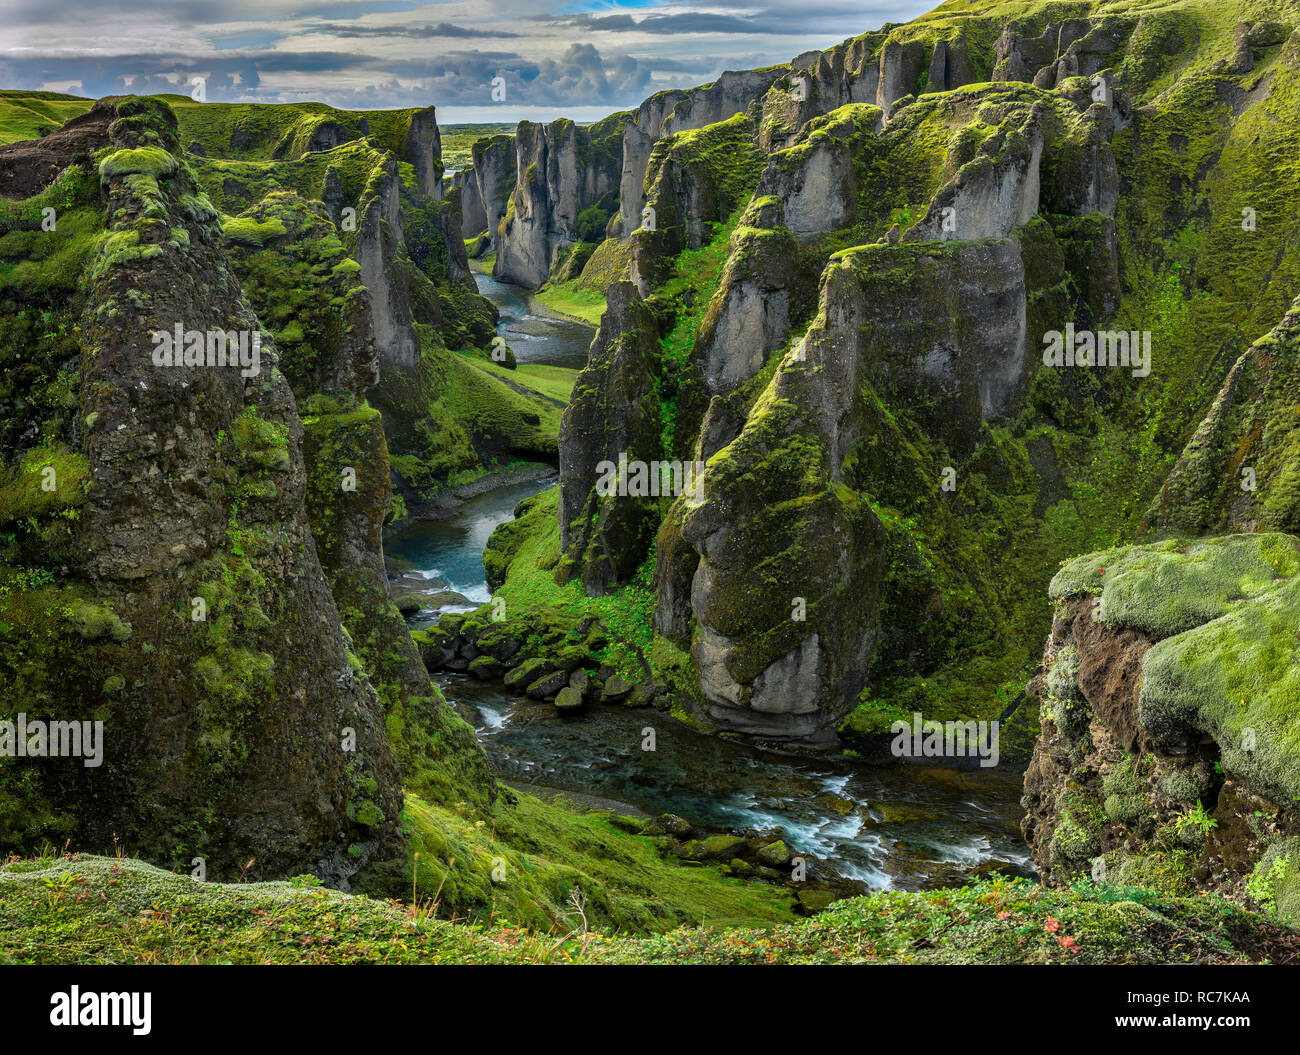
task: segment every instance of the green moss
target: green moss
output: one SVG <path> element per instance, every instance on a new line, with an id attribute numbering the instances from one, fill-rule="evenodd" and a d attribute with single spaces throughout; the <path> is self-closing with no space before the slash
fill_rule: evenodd
<path id="1" fill-rule="evenodd" d="M 1072 645 L 1062 650 L 1048 673 L 1047 686 L 1052 719 L 1059 730 L 1069 739 L 1076 739 L 1086 732 L 1090 718 L 1090 709 L 1078 685 L 1079 660 L 1077 648 Z"/>
<path id="2" fill-rule="evenodd" d="M 129 623 L 125 623 L 109 606 L 102 604 L 93 604 L 78 600 L 68 608 L 67 617 L 81 638 L 88 641 L 108 639 L 120 644 L 129 639 L 133 633 Z"/>
<path id="3" fill-rule="evenodd" d="M 265 245 L 267 241 L 287 234 L 287 230 L 281 220 L 274 218 L 262 223 L 247 217 L 233 217 L 226 220 L 222 228 L 223 236 L 231 241 L 257 246 Z"/>
<path id="4" fill-rule="evenodd" d="M 0 526 L 24 522 L 34 529 L 37 521 L 57 517 L 67 520 L 76 518 L 76 511 L 84 504 L 90 483 L 89 461 L 83 455 L 56 447 L 37 447 L 28 451 L 14 470 L 0 469 Z"/>
<path id="5" fill-rule="evenodd" d="M 1110 820 L 1125 825 L 1132 824 L 1149 811 L 1150 807 L 1143 793 L 1138 774 L 1138 763 L 1131 755 L 1127 755 L 1103 778 L 1102 785 L 1104 797 L 1103 810 Z"/>
<path id="6" fill-rule="evenodd" d="M 1266 912 L 1276 914 L 1294 925 L 1300 918 L 1300 840 L 1293 836 L 1274 839 L 1260 858 L 1247 881 L 1247 894 Z"/>
<path id="7" fill-rule="evenodd" d="M 1209 622 L 1226 612 L 1232 604 L 1273 588 L 1279 579 L 1293 578 L 1300 569 L 1300 558 L 1294 540 L 1278 534 L 1228 536 L 1185 543 L 1174 539 L 1154 546 L 1125 546 L 1103 552 L 1084 555 L 1065 564 L 1053 579 L 1048 591 L 1054 600 L 1089 592 L 1100 595 L 1094 617 L 1116 626 L 1141 630 L 1157 637 L 1167 637 Z"/>
<path id="8" fill-rule="evenodd" d="M 1296 663 L 1295 627 L 1300 619 L 1300 577 L 1291 577 L 1272 589 L 1233 605 L 1225 614 L 1189 631 L 1161 641 L 1146 654 L 1140 699 L 1139 720 L 1158 738 L 1176 737 L 1193 731 L 1213 737 L 1220 747 L 1224 770 L 1242 775 L 1258 792 L 1300 802 L 1300 667 Z"/>
<path id="9" fill-rule="evenodd" d="M 142 174 L 155 178 L 173 176 L 179 167 L 176 158 L 165 150 L 158 147 L 141 147 L 133 149 L 121 149 L 107 155 L 100 162 L 98 170 L 101 181 L 133 174 Z"/>
<path id="10" fill-rule="evenodd" d="M 1187 771 L 1182 769 L 1174 769 L 1162 777 L 1159 782 L 1160 789 L 1163 793 L 1176 801 L 1184 803 L 1192 803 L 1197 802 L 1204 797 L 1207 790 L 1200 781 Z"/>
<path id="11" fill-rule="evenodd" d="M 1117 881 L 1122 884 L 1152 890 L 1165 897 L 1188 897 L 1194 895 L 1196 888 L 1195 876 L 1196 856 L 1185 850 L 1129 855 L 1124 858 L 1119 867 Z"/>
<path id="12" fill-rule="evenodd" d="M 413 888 L 418 899 L 438 897 L 440 914 L 548 929 L 573 892 L 581 890 L 589 922 L 599 930 L 633 933 L 658 932 L 685 923 L 769 923 L 792 919 L 790 894 L 778 888 L 731 879 L 710 868 L 688 868 L 662 854 L 655 840 L 622 831 L 605 812 L 581 813 L 565 801 L 547 802 L 516 792 L 490 815 L 437 807 L 408 795 L 404 820 L 409 839 L 407 860 L 374 870 L 369 880 L 373 882 L 399 868 L 401 876 L 392 889 Z"/>

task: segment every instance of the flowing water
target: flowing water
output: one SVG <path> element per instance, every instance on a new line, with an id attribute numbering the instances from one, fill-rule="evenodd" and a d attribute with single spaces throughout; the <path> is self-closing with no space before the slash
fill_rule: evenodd
<path id="1" fill-rule="evenodd" d="M 385 550 L 390 562 L 464 595 L 476 608 L 490 599 L 482 559 L 487 540 L 498 525 L 513 518 L 513 510 L 519 501 L 554 484 L 556 477 L 543 480 L 531 480 L 507 485 L 466 500 L 453 517 L 440 520 L 421 521 L 403 530 L 385 542 Z"/>
<path id="2" fill-rule="evenodd" d="M 506 339 L 519 363 L 532 363 L 581 369 L 586 365 L 588 349 L 596 331 L 584 323 L 547 311 L 523 288 L 498 281 L 485 274 L 477 273 L 475 277 L 480 293 L 496 305 L 500 314 L 497 330 Z"/>
<path id="3" fill-rule="evenodd" d="M 568 792 L 653 814 L 672 812 L 709 831 L 781 828 L 793 851 L 816 856 L 857 889 L 916 889 L 954 883 L 978 871 L 996 870 L 1031 876 L 1032 860 L 1018 832 L 1022 771 L 1010 766 L 963 770 L 764 751 L 736 741 L 701 734 L 655 710 L 596 705 L 577 717 L 560 717 L 552 705 L 509 694 L 500 683 L 486 684 L 460 674 L 434 676 L 447 697 L 474 726 L 497 771 L 510 783 Z M 479 604 L 489 598 L 482 565 L 483 546 L 494 527 L 510 518 L 518 500 L 555 483 L 553 479 L 509 485 L 468 500 L 451 519 L 420 523 L 388 542 L 388 552 L 427 577 L 440 579 Z M 512 327 L 533 318 L 520 291 L 478 275 L 480 289 L 502 308 L 502 329 L 519 355 L 527 347 L 537 362 L 557 362 L 571 354 L 552 336 L 521 342 Z M 647 729 L 654 729 L 655 751 L 642 750 Z"/>

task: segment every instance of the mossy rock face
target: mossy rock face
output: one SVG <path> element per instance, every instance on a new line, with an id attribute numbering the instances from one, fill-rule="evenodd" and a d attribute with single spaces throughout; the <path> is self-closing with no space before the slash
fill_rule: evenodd
<path id="1" fill-rule="evenodd" d="M 506 674 L 504 680 L 505 686 L 510 689 L 519 690 L 525 689 L 534 682 L 553 672 L 555 668 L 549 660 L 539 657 L 525 660 Z"/>
<path id="2" fill-rule="evenodd" d="M 1297 623 L 1300 619 L 1300 540 L 1277 532 L 1126 546 L 1078 558 L 1064 565 L 1051 586 L 1059 605 L 1047 651 L 1055 663 L 1030 688 L 1044 695 L 1044 716 L 1051 715 L 1026 776 L 1026 832 L 1045 882 L 1068 883 L 1099 853 L 1129 881 L 1164 885 L 1175 894 L 1200 886 L 1268 905 L 1276 878 L 1268 869 L 1297 824 L 1295 804 L 1300 798 L 1296 726 Z M 1091 735 L 1081 739 L 1061 727 L 1062 698 L 1086 689 Z"/>
<path id="3" fill-rule="evenodd" d="M 659 518 L 657 498 L 632 493 L 629 479 L 617 479 L 619 465 L 657 466 L 661 455 L 661 412 L 654 385 L 660 356 L 655 322 L 631 283 L 621 283 L 608 290 L 608 308 L 589 354 L 588 366 L 576 379 L 572 401 L 565 413 L 559 437 L 561 483 L 559 518 L 561 545 L 570 559 L 561 572 L 563 578 L 581 577 L 585 590 L 595 595 L 628 580 L 643 561 L 652 542 Z M 602 492 L 598 485 L 610 483 Z"/>
<path id="4" fill-rule="evenodd" d="M 1099 596 L 1094 617 L 1111 625 L 1139 630 L 1159 640 L 1203 625 L 1223 615 L 1233 603 L 1266 592 L 1300 572 L 1300 552 L 1294 539 L 1281 533 L 1231 536 L 1186 542 L 1174 540 L 1152 546 L 1127 546 L 1077 558 L 1066 564 L 1054 578 L 1048 592 L 1054 600 L 1087 592 Z"/>
<path id="5" fill-rule="evenodd" d="M 79 351 L 79 368 L 64 378 L 64 418 L 45 415 L 42 453 L 22 444 L 0 476 L 6 511 L 22 511 L 25 525 L 0 554 L 0 624 L 5 715 L 103 721 L 107 748 L 102 769 L 86 769 L 78 759 L 51 759 L 31 767 L 0 761 L 0 841 L 14 849 L 46 837 L 107 849 L 115 837 L 157 860 L 180 864 L 203 856 L 210 876 L 232 875 L 254 858 L 253 875 L 308 869 L 340 882 L 396 837 L 401 783 L 374 689 L 358 671 L 335 612 L 335 602 L 312 545 L 302 427 L 269 340 L 256 366 L 159 361 L 157 332 L 256 331 L 259 323 L 220 247 L 221 231 L 178 147 L 172 111 L 157 101 L 126 99 L 100 104 L 115 111 L 94 185 L 75 184 L 83 196 L 93 194 L 108 222 L 73 276 L 85 295 L 59 308 Z M 53 523 L 66 532 L 67 557 L 49 545 L 36 565 L 25 540 L 51 535 Z M 20 305 L 6 299 L 6 321 L 39 307 L 50 292 L 32 287 Z M 53 488 L 27 494 L 27 475 Z M 178 421 L 193 423 L 176 442 Z"/>
<path id="6" fill-rule="evenodd" d="M 1241 775 L 1261 795 L 1288 800 L 1300 793 L 1296 764 L 1300 731 L 1292 717 L 1297 711 L 1295 624 L 1300 612 L 1300 542 L 1288 535 L 1268 533 L 1123 548 L 1079 558 L 1064 567 L 1053 582 L 1052 593 L 1058 597 L 1096 593 L 1093 617 L 1116 627 L 1138 629 L 1159 640 L 1144 659 L 1139 714 L 1142 726 L 1154 741 L 1171 748 L 1208 734 L 1215 739 L 1226 767 Z"/>
<path id="7" fill-rule="evenodd" d="M 1069 646 L 1060 653 L 1048 674 L 1046 684 L 1049 695 L 1052 719 L 1059 730 L 1070 739 L 1076 739 L 1087 730 L 1089 719 L 1089 710 L 1087 702 L 1078 686 L 1079 663 L 1077 649 L 1073 646 Z"/>
<path id="8" fill-rule="evenodd" d="M 311 393 L 359 393 L 378 379 L 378 358 L 367 294 L 359 279 L 359 266 L 351 259 L 320 204 L 308 202 L 290 191 L 274 192 L 223 226 L 223 234 L 241 283 L 263 322 L 272 330 L 283 369 L 300 399 Z"/>
<path id="9" fill-rule="evenodd" d="M 693 840 L 683 844 L 675 851 L 676 855 L 686 860 L 702 861 L 707 860 L 723 860 L 728 861 L 739 853 L 746 851 L 746 841 L 742 837 L 726 835 L 713 835 L 700 840 Z"/>

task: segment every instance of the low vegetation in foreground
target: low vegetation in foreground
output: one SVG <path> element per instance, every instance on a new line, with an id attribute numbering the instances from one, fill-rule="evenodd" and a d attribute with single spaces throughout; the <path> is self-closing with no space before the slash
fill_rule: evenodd
<path id="1" fill-rule="evenodd" d="M 817 917 L 790 923 L 744 928 L 682 927 L 657 936 L 629 936 L 589 926 L 581 895 L 574 895 L 568 914 L 548 928 L 521 928 L 502 918 L 466 923 L 436 917 L 436 900 L 414 903 L 373 899 L 323 888 L 309 875 L 278 882 L 227 884 L 199 882 L 129 858 L 71 855 L 19 860 L 0 866 L 0 963 L 172 964 L 539 963 L 849 964 L 889 963 L 1291 963 L 1300 955 L 1300 934 L 1214 896 L 1170 898 L 1145 889 L 1090 884 L 1057 891 L 1022 880 L 991 879 L 963 887 L 916 893 L 889 891 L 839 902 Z"/>

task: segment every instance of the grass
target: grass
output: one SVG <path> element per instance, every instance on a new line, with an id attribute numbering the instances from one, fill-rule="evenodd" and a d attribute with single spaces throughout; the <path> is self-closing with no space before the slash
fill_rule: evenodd
<path id="1" fill-rule="evenodd" d="M 217 884 L 169 873 L 129 858 L 51 855 L 0 865 L 0 963 L 155 964 L 566 963 L 829 964 L 912 963 L 1237 963 L 1289 961 L 1300 949 L 1300 935 L 1282 925 L 1213 897 L 1166 897 L 1144 888 L 1085 884 L 1076 889 L 1048 890 L 1022 880 L 993 879 L 962 888 L 916 893 L 889 891 L 839 902 L 815 918 L 762 928 L 679 928 L 657 937 L 617 936 L 589 923 L 581 898 L 547 931 L 500 922 L 454 923 L 436 916 L 437 900 L 390 902 L 318 888 L 308 876 L 275 883 Z"/>
<path id="2" fill-rule="evenodd" d="M 1282 962 L 1291 959 L 1300 945 L 1296 932 L 1214 897 L 1166 898 L 1146 888 L 1086 884 L 1074 889 L 1049 889 L 1024 880 L 999 878 L 962 887 L 917 893 L 887 891 L 839 902 L 812 919 L 766 932 L 687 930 L 612 947 L 603 957 L 618 962 L 724 964 L 907 963 L 986 964 L 1129 964 Z"/>
<path id="3" fill-rule="evenodd" d="M 537 291 L 534 295 L 544 306 L 561 314 L 575 318 L 597 327 L 606 308 L 606 299 L 604 293 L 590 288 L 578 288 L 579 279 L 569 283 L 549 283 Z"/>
<path id="4" fill-rule="evenodd" d="M 512 123 L 490 123 L 482 124 L 440 125 L 443 164 L 448 171 L 458 171 L 472 167 L 472 147 L 477 140 L 495 135 L 506 134 L 513 135 L 516 126 Z"/>
<path id="5" fill-rule="evenodd" d="M 0 144 L 39 138 L 59 128 L 68 120 L 87 112 L 93 105 L 93 100 L 55 92 L 12 90 L 0 90 Z"/>
<path id="6" fill-rule="evenodd" d="M 408 795 L 403 817 L 410 841 L 398 880 L 386 872 L 385 892 L 414 889 L 418 901 L 440 900 L 440 913 L 481 923 L 502 922 L 544 930 L 559 928 L 574 891 L 580 889 L 589 923 L 612 933 L 655 933 L 685 924 L 768 926 L 793 919 L 793 894 L 784 888 L 731 878 L 710 867 L 689 867 L 661 854 L 658 840 L 628 832 L 641 823 L 600 811 L 584 813 L 562 798 L 546 801 L 522 792 L 510 792 L 492 813 L 435 806 Z"/>
<path id="7" fill-rule="evenodd" d="M 383 414 L 394 469 L 428 499 L 448 486 L 459 485 L 499 468 L 501 459 L 556 460 L 558 426 L 577 372 L 566 368 L 527 364 L 512 370 L 473 350 L 453 351 L 443 347 L 429 327 L 417 326 L 422 348 L 420 361 L 412 375 L 389 371 L 372 398 Z"/>
<path id="8" fill-rule="evenodd" d="M 458 416 L 483 431 L 508 434 L 519 449 L 531 452 L 552 453 L 555 444 L 561 417 L 577 372 L 566 368 L 525 365 L 513 370 L 471 351 L 451 352 L 448 386 L 443 392 L 443 403 Z M 525 418 L 530 413 L 541 420 L 532 424 Z"/>
<path id="9" fill-rule="evenodd" d="M 568 628 L 575 635 L 575 628 L 588 619 L 600 620 L 607 643 L 591 652 L 598 661 L 611 665 L 620 675 L 636 683 L 645 679 L 643 660 L 656 674 L 664 674 L 685 685 L 693 680 L 689 656 L 653 630 L 652 618 L 657 598 L 653 582 L 655 555 L 651 552 L 638 570 L 633 581 L 608 594 L 590 598 L 577 578 L 562 586 L 555 583 L 555 569 L 559 561 L 558 488 L 551 488 L 534 497 L 520 517 L 498 529 L 497 541 L 506 548 L 506 579 L 493 596 L 504 599 L 511 621 Z M 492 560 L 500 556 L 490 548 L 484 560 Z M 664 507 L 672 501 L 665 497 Z"/>

